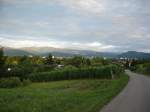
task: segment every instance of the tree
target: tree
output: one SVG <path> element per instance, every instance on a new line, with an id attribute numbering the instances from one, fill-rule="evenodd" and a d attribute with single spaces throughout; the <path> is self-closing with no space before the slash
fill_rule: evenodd
<path id="1" fill-rule="evenodd" d="M 91 60 L 90 59 L 86 59 L 86 65 L 89 66 L 91 65 Z"/>
<path id="2" fill-rule="evenodd" d="M 20 65 L 25 67 L 28 66 L 32 66 L 31 60 L 28 56 L 24 56 L 22 57 L 21 58 L 19 64 Z"/>
<path id="3" fill-rule="evenodd" d="M 70 64 L 76 67 L 80 67 L 83 63 L 83 57 L 81 56 L 75 56 L 70 60 Z"/>
<path id="4" fill-rule="evenodd" d="M 3 76 L 5 71 L 4 67 L 5 63 L 4 55 L 3 48 L 0 48 L 0 77 L 2 77 Z"/>
<path id="5" fill-rule="evenodd" d="M 0 48 L 0 68 L 2 68 L 3 67 L 5 63 L 4 56 L 3 48 Z"/>
<path id="6" fill-rule="evenodd" d="M 48 65 L 53 65 L 53 63 L 54 63 L 52 54 L 49 54 L 45 61 L 45 64 Z"/>
<path id="7" fill-rule="evenodd" d="M 43 59 L 42 58 L 38 56 L 35 56 L 31 58 L 31 61 L 32 65 L 42 65 L 43 63 Z"/>

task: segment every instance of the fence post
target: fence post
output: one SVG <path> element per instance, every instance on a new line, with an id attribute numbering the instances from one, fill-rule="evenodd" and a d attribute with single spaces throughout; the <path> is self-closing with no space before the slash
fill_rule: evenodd
<path id="1" fill-rule="evenodd" d="M 111 78 L 114 79 L 114 75 L 112 69 L 111 70 Z"/>

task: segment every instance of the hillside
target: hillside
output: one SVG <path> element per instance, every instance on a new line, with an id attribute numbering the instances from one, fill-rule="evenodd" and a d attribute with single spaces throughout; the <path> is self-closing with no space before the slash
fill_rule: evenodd
<path id="1" fill-rule="evenodd" d="M 26 56 L 30 55 L 34 55 L 33 54 L 26 51 L 21 50 L 12 48 L 4 47 L 4 55 L 7 56 L 22 56 L 26 55 Z"/>
<path id="2" fill-rule="evenodd" d="M 49 55 L 47 54 L 51 53 L 56 56 L 70 56 L 77 55 L 88 56 L 92 57 L 90 56 L 95 56 L 110 57 L 115 57 L 119 54 L 117 53 L 103 52 L 99 52 L 87 50 L 83 50 L 69 49 L 56 48 L 50 47 L 27 47 L 25 48 L 21 48 L 21 50 L 25 50 L 24 51 L 39 55 Z"/>
<path id="3" fill-rule="evenodd" d="M 117 56 L 120 58 L 122 57 L 123 58 L 132 58 L 145 59 L 150 58 L 150 53 L 139 52 L 133 51 L 130 51 L 123 53 L 120 55 Z"/>
<path id="4" fill-rule="evenodd" d="M 50 53 L 55 56 L 62 57 L 68 57 L 76 55 L 80 55 L 88 57 L 97 56 L 112 58 L 132 58 L 145 59 L 150 58 L 150 53 L 138 52 L 134 51 L 130 51 L 122 53 L 105 52 L 101 52 L 86 50 L 79 50 L 69 49 L 65 49 L 49 47 L 29 47 L 16 49 L 12 48 L 4 47 L 4 54 L 7 56 L 18 56 L 31 55 L 48 56 L 49 54 Z"/>

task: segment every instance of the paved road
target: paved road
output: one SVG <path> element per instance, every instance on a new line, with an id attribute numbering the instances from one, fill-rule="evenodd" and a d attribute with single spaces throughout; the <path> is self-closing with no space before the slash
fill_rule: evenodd
<path id="1" fill-rule="evenodd" d="M 122 92 L 115 98 L 106 106 L 99 112 L 150 112 L 150 78 L 146 76 L 142 75 L 139 75 L 135 73 L 133 73 L 127 70 L 126 73 L 130 76 L 130 80 L 128 84 Z"/>

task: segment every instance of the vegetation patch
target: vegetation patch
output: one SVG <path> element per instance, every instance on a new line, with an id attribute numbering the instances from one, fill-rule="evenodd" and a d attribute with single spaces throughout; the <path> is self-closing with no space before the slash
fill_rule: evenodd
<path id="1" fill-rule="evenodd" d="M 21 86 L 26 86 L 32 83 L 31 82 L 29 79 L 25 79 L 22 81 L 21 82 L 20 78 L 16 77 L 11 77 L 7 78 L 1 78 L 0 81 L 0 88 L 13 88 Z"/>
<path id="2" fill-rule="evenodd" d="M 150 77 L 150 64 L 149 60 L 145 61 L 146 60 L 139 60 L 135 62 L 134 62 L 132 66 L 131 65 L 131 70 L 135 72 L 141 73 L 145 75 L 149 75 Z"/>
<path id="3" fill-rule="evenodd" d="M 124 70 L 120 67 L 115 65 L 108 65 L 110 66 L 96 67 L 82 68 L 78 69 L 80 68 L 74 69 L 66 69 L 54 71 L 48 72 L 34 73 L 30 75 L 30 80 L 34 81 L 35 82 L 43 82 L 52 81 L 63 80 L 80 79 L 87 78 L 92 79 L 96 78 L 105 79 L 111 79 L 113 77 L 118 77 L 121 72 L 122 74 Z"/>
<path id="4" fill-rule="evenodd" d="M 124 75 L 120 75 L 120 78 L 111 79 L 94 79 L 74 80 L 70 80 L 58 81 L 47 83 L 34 83 L 28 86 L 11 89 L 0 89 L 0 112 L 30 112 L 97 112 L 107 103 L 124 88 L 128 81 L 128 76 L 123 74 Z"/>
<path id="5" fill-rule="evenodd" d="M 19 78 L 17 77 L 11 77 L 7 78 L 4 78 L 0 79 L 0 88 L 12 88 L 16 87 L 21 86 L 21 82 Z"/>

